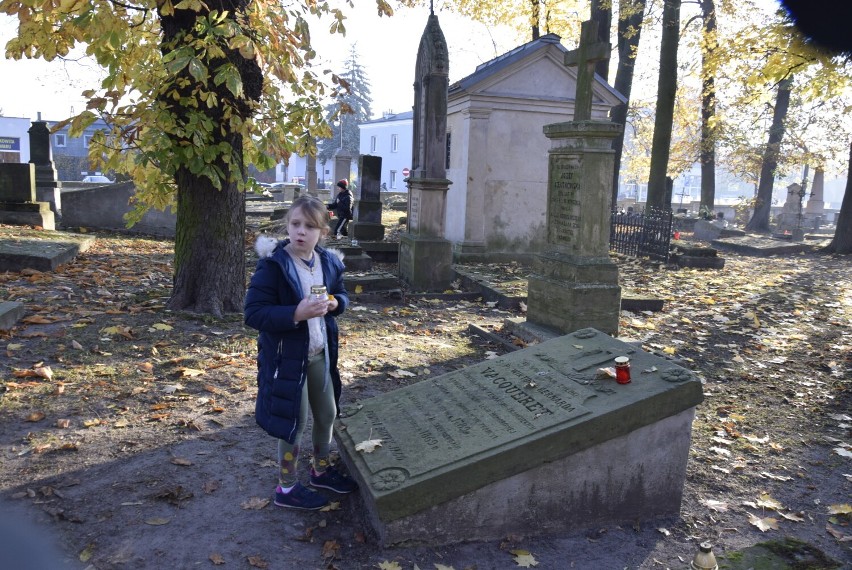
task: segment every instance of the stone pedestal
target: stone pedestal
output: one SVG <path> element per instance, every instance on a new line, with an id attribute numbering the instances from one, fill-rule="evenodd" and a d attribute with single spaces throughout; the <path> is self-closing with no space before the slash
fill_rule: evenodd
<path id="1" fill-rule="evenodd" d="M 0 223 L 15 225 L 28 225 L 39 226 L 46 230 L 55 230 L 56 228 L 54 213 L 47 202 L 16 203 L 4 202 L 0 202 Z"/>
<path id="2" fill-rule="evenodd" d="M 34 225 L 49 230 L 55 230 L 55 217 L 49 203 L 36 201 L 36 189 L 35 184 L 36 168 L 34 164 L 7 163 L 0 165 L 0 223 L 16 225 Z"/>
<path id="3" fill-rule="evenodd" d="M 447 179 L 409 178 L 408 232 L 400 237 L 399 258 L 400 278 L 416 291 L 442 291 L 448 288 L 454 277 L 452 266 L 452 243 L 443 238 L 446 202 L 446 193 L 451 182 Z"/>
<path id="4" fill-rule="evenodd" d="M 621 131 L 621 125 L 603 121 L 572 121 L 544 126 L 545 135 L 550 139 L 547 214 L 547 250 L 539 255 L 529 280 L 527 320 L 534 324 L 547 327 L 563 334 L 582 328 L 592 327 L 610 334 L 617 334 L 620 303 L 617 266 L 609 259 L 610 200 L 614 155 L 610 143 Z"/>

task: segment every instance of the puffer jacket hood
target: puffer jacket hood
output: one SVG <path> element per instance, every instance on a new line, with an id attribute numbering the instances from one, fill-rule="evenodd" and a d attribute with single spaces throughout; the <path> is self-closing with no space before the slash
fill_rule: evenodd
<path id="1" fill-rule="evenodd" d="M 271 257 L 276 248 L 280 244 L 284 244 L 288 243 L 289 239 L 281 239 L 266 235 L 260 235 L 257 239 L 255 245 L 255 251 L 261 259 Z M 333 255 L 334 255 L 341 261 L 343 261 L 345 256 L 341 250 L 334 248 L 323 248 Z"/>

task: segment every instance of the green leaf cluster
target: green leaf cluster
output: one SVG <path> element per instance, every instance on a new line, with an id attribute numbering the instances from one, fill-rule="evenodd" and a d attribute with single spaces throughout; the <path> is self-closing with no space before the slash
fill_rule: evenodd
<path id="1" fill-rule="evenodd" d="M 285 3 L 275 0 L 245 0 L 231 3 L 236 12 L 218 11 L 200 0 L 132 0 L 124 3 L 107 0 L 0 0 L 0 11 L 18 19 L 18 34 L 5 45 L 6 58 L 41 58 L 49 61 L 82 51 L 105 69 L 101 84 L 85 91 L 86 109 L 58 125 L 58 129 L 68 124 L 74 137 L 100 117 L 110 128 L 92 141 L 89 158 L 101 168 L 127 174 L 137 183 L 138 217 L 149 206 L 161 208 L 174 204 L 179 172 L 207 179 L 216 188 L 243 186 L 248 164 L 264 170 L 295 153 L 316 154 L 315 140 L 331 133 L 323 112 L 323 101 L 338 91 L 327 71 L 317 68 L 307 18 L 330 18 L 332 31 L 345 32 L 343 12 L 326 1 L 300 0 Z M 379 14 L 392 15 L 392 10 L 385 0 L 376 0 Z"/>

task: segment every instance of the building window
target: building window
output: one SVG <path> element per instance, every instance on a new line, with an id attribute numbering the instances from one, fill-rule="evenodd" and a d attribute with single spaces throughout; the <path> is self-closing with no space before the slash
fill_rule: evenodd
<path id="1" fill-rule="evenodd" d="M 89 135 L 84 135 L 83 139 L 84 147 L 85 148 L 89 148 L 90 146 L 90 142 L 92 137 Z"/>
<path id="2" fill-rule="evenodd" d="M 390 173 L 390 188 L 394 190 L 397 186 L 397 173 L 395 170 L 391 170 Z"/>
<path id="3" fill-rule="evenodd" d="M 57 133 L 59 134 L 55 134 L 55 146 L 58 147 L 65 147 L 66 145 L 66 135 L 63 133 Z"/>
<path id="4" fill-rule="evenodd" d="M 398 135 L 396 134 L 392 134 L 391 137 L 391 152 L 397 152 L 398 150 Z"/>
<path id="5" fill-rule="evenodd" d="M 451 142 L 451 133 L 447 131 L 446 138 L 446 155 L 445 168 L 448 169 L 450 168 Z"/>
<path id="6" fill-rule="evenodd" d="M 371 136 L 370 143 L 370 152 L 373 153 L 376 151 L 376 136 Z"/>

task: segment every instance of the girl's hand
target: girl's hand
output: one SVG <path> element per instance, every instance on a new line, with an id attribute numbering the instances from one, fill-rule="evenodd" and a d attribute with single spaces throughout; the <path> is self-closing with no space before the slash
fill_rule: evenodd
<path id="1" fill-rule="evenodd" d="M 337 300 L 333 295 L 328 295 L 329 298 L 328 311 L 332 311 L 336 310 L 339 304 Z"/>
<path id="2" fill-rule="evenodd" d="M 329 303 L 328 299 L 319 299 L 308 296 L 301 300 L 296 309 L 294 315 L 294 320 L 297 322 L 323 316 L 328 312 L 330 303 Z"/>

